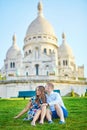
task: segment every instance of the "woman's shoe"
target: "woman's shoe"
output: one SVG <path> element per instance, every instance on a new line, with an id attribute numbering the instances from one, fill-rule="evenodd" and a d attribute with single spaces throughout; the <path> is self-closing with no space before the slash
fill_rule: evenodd
<path id="1" fill-rule="evenodd" d="M 32 127 L 33 126 L 36 126 L 35 122 L 31 122 Z"/>
<path id="2" fill-rule="evenodd" d="M 40 121 L 39 124 L 43 125 L 43 122 Z"/>

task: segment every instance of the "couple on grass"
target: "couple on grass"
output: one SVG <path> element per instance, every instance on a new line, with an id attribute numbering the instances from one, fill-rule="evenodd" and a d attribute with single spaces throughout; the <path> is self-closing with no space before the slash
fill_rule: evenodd
<path id="1" fill-rule="evenodd" d="M 45 87 L 43 86 L 38 86 L 36 89 L 36 97 L 31 98 L 31 99 L 27 105 L 18 115 L 14 117 L 16 119 L 23 115 L 24 113 L 28 111 L 28 115 L 27 120 L 32 120 L 31 125 L 34 126 L 36 125 L 36 121 L 39 120 L 40 120 L 39 123 L 42 124 L 44 123 L 44 119 L 46 116 L 46 120 L 47 119 L 49 124 L 53 123 L 52 119 L 55 118 L 59 118 L 60 120 L 59 119 L 59 124 L 63 124 L 65 123 L 65 119 L 63 118 L 66 118 L 68 116 L 68 112 L 65 106 L 64 105 L 63 101 L 59 93 L 53 91 L 54 89 L 54 85 L 51 83 L 47 83 Z"/>

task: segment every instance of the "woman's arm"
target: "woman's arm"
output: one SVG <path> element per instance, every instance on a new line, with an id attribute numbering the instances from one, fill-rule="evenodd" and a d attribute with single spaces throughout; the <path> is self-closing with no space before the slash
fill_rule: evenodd
<path id="1" fill-rule="evenodd" d="M 29 102 L 26 106 L 18 115 L 13 118 L 16 119 L 20 117 L 29 110 L 31 106 L 31 102 Z"/>

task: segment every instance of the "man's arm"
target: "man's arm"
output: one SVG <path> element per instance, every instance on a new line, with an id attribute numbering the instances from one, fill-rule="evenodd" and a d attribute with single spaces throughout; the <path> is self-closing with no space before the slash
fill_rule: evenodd
<path id="1" fill-rule="evenodd" d="M 51 100 L 51 102 L 47 103 L 50 105 L 48 106 L 54 105 L 59 103 L 60 95 L 56 93 L 52 95 L 55 96 L 55 100 Z"/>

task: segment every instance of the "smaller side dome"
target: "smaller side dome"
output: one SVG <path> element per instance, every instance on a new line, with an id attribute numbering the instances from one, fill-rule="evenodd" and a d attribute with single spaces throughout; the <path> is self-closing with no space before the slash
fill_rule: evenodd
<path id="1" fill-rule="evenodd" d="M 12 40 L 13 40 L 13 44 L 12 45 L 8 50 L 6 55 L 6 59 L 11 59 L 15 58 L 19 55 L 21 55 L 21 53 L 20 49 L 16 43 L 16 35 L 14 33 Z"/>
<path id="2" fill-rule="evenodd" d="M 62 40 L 63 38 L 62 43 L 59 48 L 59 57 L 66 57 L 67 56 L 74 57 L 71 47 L 67 44 L 66 39 L 65 33 L 62 34 Z"/>

